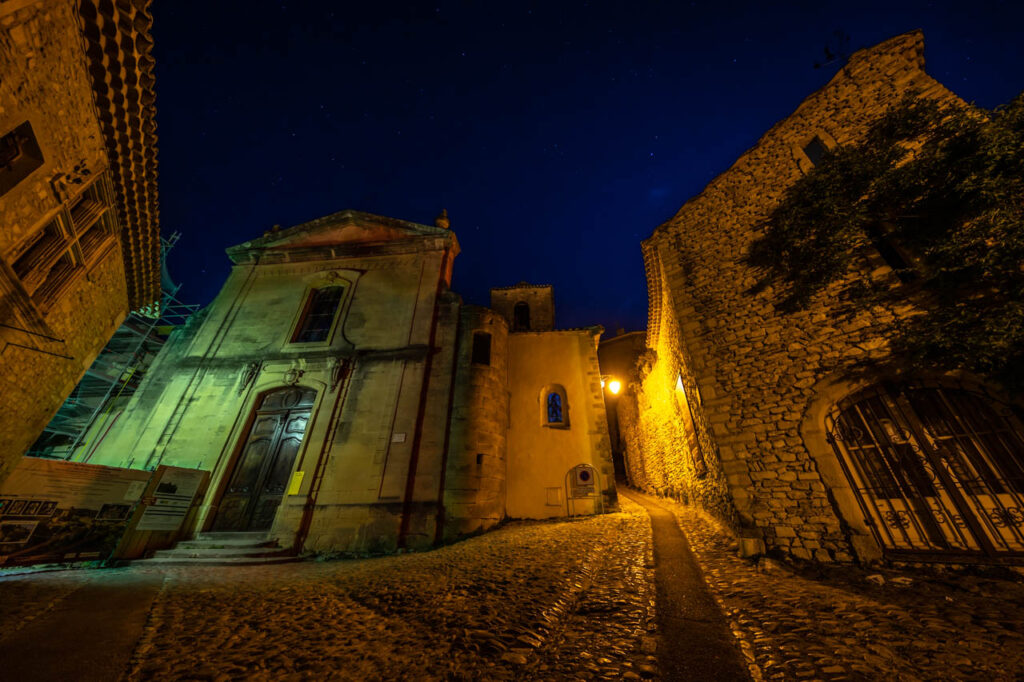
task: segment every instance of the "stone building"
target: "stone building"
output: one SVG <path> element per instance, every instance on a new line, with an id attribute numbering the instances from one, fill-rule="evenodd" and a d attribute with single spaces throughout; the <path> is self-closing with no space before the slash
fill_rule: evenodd
<path id="1" fill-rule="evenodd" d="M 148 0 L 101 2 L 90 0 L 15 0 L 0 3 L 0 280 L 0 481 L 4 478 L 45 426 L 130 309 L 142 309 L 158 300 L 160 278 L 153 81 Z"/>
<path id="2" fill-rule="evenodd" d="M 493 310 L 464 304 L 449 288 L 459 244 L 443 213 L 432 227 L 348 210 L 284 230 L 274 231 L 227 250 L 234 268 L 216 300 L 170 337 L 127 407 L 89 462 L 149 470 L 161 464 L 208 470 L 212 475 L 195 531 L 260 533 L 295 551 L 372 552 L 424 547 L 492 527 L 506 517 L 539 518 L 600 511 L 616 503 L 596 351 L 601 329 L 555 330 L 552 288 L 525 285 L 492 291 Z"/>
<path id="3" fill-rule="evenodd" d="M 820 561 L 876 560 L 1005 561 L 1024 556 L 1024 438 L 1018 403 L 965 372 L 899 373 L 886 362 L 893 330 L 922 304 L 908 288 L 903 304 L 842 307 L 839 293 L 853 281 L 867 279 L 892 289 L 902 286 L 883 254 L 867 237 L 856 249 L 857 267 L 804 310 L 784 313 L 771 289 L 755 289 L 760 276 L 744 259 L 762 224 L 789 187 L 813 166 L 821 150 L 860 141 L 871 123 L 909 92 L 955 104 L 963 102 L 924 71 L 923 34 L 913 31 L 856 53 L 829 83 L 809 97 L 643 243 L 649 298 L 649 324 L 646 348 L 618 413 L 627 443 L 629 478 L 636 486 L 696 502 L 738 529 L 746 553 L 768 550 Z"/>

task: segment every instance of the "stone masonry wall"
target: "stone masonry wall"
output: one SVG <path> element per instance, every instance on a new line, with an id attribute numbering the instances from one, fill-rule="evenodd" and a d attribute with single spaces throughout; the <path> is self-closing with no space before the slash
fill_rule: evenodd
<path id="1" fill-rule="evenodd" d="M 504 318 L 490 310 L 475 306 L 464 306 L 462 310 L 457 360 L 456 380 L 451 419 L 451 437 L 447 459 L 444 503 L 446 508 L 444 534 L 446 540 L 488 529 L 503 519 L 505 513 L 507 442 L 509 423 L 508 359 L 508 329 Z M 491 334 L 490 365 L 471 363 L 474 332 Z"/>
<path id="2" fill-rule="evenodd" d="M 529 305 L 531 331 L 549 331 L 554 329 L 554 310 L 553 289 L 552 285 L 531 285 L 522 283 L 514 286 L 491 289 L 491 308 L 506 319 L 511 330 L 514 325 L 514 308 L 517 303 L 523 302 Z"/>
<path id="3" fill-rule="evenodd" d="M 777 124 L 755 145 L 645 242 L 649 290 L 664 286 L 671 294 L 651 300 L 650 326 L 659 340 L 658 330 L 679 329 L 680 338 L 671 342 L 685 359 L 695 387 L 703 397 L 702 420 L 708 424 L 741 525 L 761 529 L 767 547 L 802 558 L 851 560 L 851 540 L 826 488 L 815 458 L 832 456 L 829 451 L 803 441 L 800 426 L 816 396 L 815 386 L 825 378 L 845 380 L 858 360 L 885 360 L 891 326 L 914 311 L 912 306 L 854 308 L 842 305 L 840 294 L 849 281 L 867 277 L 896 288 L 900 283 L 866 245 L 857 251 L 859 262 L 845 280 L 816 298 L 808 310 L 786 314 L 774 308 L 779 296 L 772 287 L 753 293 L 759 274 L 743 262 L 760 226 L 785 192 L 811 165 L 801 149 L 816 136 L 830 145 L 856 143 L 876 118 L 914 88 L 923 96 L 961 102 L 924 72 L 923 36 L 915 31 L 860 52 L 823 88 L 806 99 L 791 116 Z M 649 437 L 642 429 L 637 440 L 645 454 L 645 476 L 659 475 L 648 462 L 657 452 L 658 437 Z M 658 363 L 667 361 L 661 349 L 656 348 Z M 641 403 L 639 421 L 643 423 L 645 406 Z"/>
<path id="4" fill-rule="evenodd" d="M 32 3 L 0 3 L 0 136 L 29 121 L 43 156 L 43 163 L 0 197 L 0 317 L 8 327 L 0 328 L 0 482 L 37 437 L 126 315 L 128 308 L 124 268 L 117 244 L 88 269 L 80 267 L 50 306 L 42 310 L 32 302 L 9 266 L 23 241 L 53 219 L 71 194 L 106 171 L 107 162 L 86 68 L 75 3 L 65 0 L 48 0 Z"/>
<path id="5" fill-rule="evenodd" d="M 697 504 L 731 525 L 736 525 L 737 519 L 727 488 L 716 446 L 699 406 L 701 399 L 687 361 L 672 307 L 670 293 L 661 278 L 649 293 L 652 298 L 660 298 L 659 310 L 663 311 L 662 323 L 648 332 L 648 349 L 641 357 L 618 410 L 619 426 L 626 444 L 627 473 L 632 484 L 650 492 Z M 648 258 L 648 269 L 660 271 L 659 265 Z"/>

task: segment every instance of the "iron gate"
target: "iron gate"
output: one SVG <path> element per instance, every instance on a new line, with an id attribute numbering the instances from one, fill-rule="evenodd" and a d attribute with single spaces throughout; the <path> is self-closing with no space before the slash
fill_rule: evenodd
<path id="1" fill-rule="evenodd" d="M 973 391 L 915 384 L 882 384 L 860 392 L 836 404 L 826 419 L 826 431 L 879 544 L 888 555 L 915 554 L 1011 556 L 1024 555 L 1024 427 L 1009 407 Z"/>

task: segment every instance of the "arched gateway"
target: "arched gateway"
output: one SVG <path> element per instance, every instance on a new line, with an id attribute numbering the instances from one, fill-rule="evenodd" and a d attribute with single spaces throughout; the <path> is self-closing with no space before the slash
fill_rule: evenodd
<path id="1" fill-rule="evenodd" d="M 982 554 L 991 556 L 1024 555 L 1024 427 L 1010 408 L 974 391 L 916 384 L 885 384 L 865 389 L 837 403 L 826 418 L 827 437 L 837 454 L 870 528 L 884 552 L 892 556 L 904 554 Z"/>
<path id="2" fill-rule="evenodd" d="M 228 483 L 222 494 L 212 531 L 260 531 L 269 529 L 285 493 L 291 471 L 309 421 L 316 391 L 300 387 L 288 387 L 265 394 L 258 404 L 243 445 L 228 477 Z"/>

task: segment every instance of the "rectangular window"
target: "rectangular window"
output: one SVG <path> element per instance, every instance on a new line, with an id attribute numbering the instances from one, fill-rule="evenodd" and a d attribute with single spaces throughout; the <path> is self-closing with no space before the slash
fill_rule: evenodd
<path id="1" fill-rule="evenodd" d="M 3 195 L 43 164 L 43 157 L 30 123 L 26 121 L 8 133 L 0 137 L 0 195 Z"/>
<path id="2" fill-rule="evenodd" d="M 867 232 L 875 249 L 901 282 L 908 283 L 917 279 L 917 274 L 887 232 L 878 223 L 872 223 L 867 228 Z"/>
<path id="3" fill-rule="evenodd" d="M 308 343 L 323 342 L 327 340 L 342 299 L 345 287 L 341 286 L 331 286 L 312 290 L 309 296 L 303 315 L 292 339 L 293 343 Z"/>
<path id="4" fill-rule="evenodd" d="M 116 223 L 111 211 L 110 188 L 104 173 L 67 203 L 56 216 L 20 243 L 9 256 L 11 267 L 35 304 L 44 310 L 56 302 L 64 288 L 76 275 L 94 262 L 115 243 Z"/>
<path id="5" fill-rule="evenodd" d="M 804 153 L 813 165 L 817 166 L 825 155 L 829 150 L 823 141 L 816 135 L 803 149 Z"/>
<path id="6" fill-rule="evenodd" d="M 471 361 L 473 364 L 490 365 L 491 337 L 490 333 L 476 332 L 473 336 L 472 357 Z"/>

